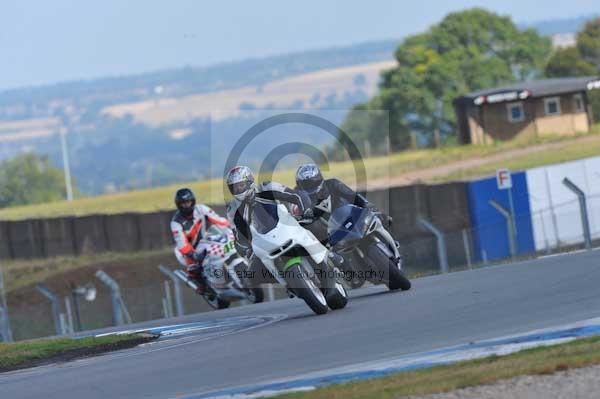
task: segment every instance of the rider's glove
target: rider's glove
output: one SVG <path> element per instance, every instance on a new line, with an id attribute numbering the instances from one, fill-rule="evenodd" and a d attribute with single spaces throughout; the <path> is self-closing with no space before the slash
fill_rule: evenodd
<path id="1" fill-rule="evenodd" d="M 313 219 L 314 217 L 314 212 L 312 208 L 307 208 L 309 209 L 304 210 L 303 214 L 303 218 L 308 219 Z"/>
<path id="2" fill-rule="evenodd" d="M 190 257 L 196 264 L 201 265 L 207 255 L 207 250 L 206 248 L 199 252 L 193 252 Z"/>
<path id="3" fill-rule="evenodd" d="M 377 207 L 373 204 L 369 202 L 369 203 L 366 204 L 366 208 L 368 209 L 372 212 L 376 213 L 380 213 Z"/>

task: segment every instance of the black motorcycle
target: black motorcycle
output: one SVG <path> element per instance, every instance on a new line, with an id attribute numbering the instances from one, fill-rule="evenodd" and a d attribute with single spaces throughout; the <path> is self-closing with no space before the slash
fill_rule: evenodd
<path id="1" fill-rule="evenodd" d="M 410 290 L 411 282 L 404 274 L 402 270 L 402 259 L 394 239 L 384 227 L 379 214 L 368 208 L 361 208 L 351 204 L 347 204 L 336 209 L 332 212 L 327 225 L 328 241 L 332 248 L 346 259 L 359 259 L 358 265 L 354 264 L 351 273 L 359 273 L 359 279 L 366 280 L 376 284 L 386 284 L 390 290 Z M 354 276 L 346 279 L 351 281 Z"/>

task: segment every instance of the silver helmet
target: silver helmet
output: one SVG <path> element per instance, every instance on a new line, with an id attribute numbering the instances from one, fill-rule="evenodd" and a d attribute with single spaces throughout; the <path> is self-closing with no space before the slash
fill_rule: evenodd
<path id="1" fill-rule="evenodd" d="M 236 166 L 229 171 L 226 178 L 226 183 L 231 194 L 237 199 L 241 201 L 245 200 L 255 193 L 255 180 L 252 172 L 247 166 Z"/>

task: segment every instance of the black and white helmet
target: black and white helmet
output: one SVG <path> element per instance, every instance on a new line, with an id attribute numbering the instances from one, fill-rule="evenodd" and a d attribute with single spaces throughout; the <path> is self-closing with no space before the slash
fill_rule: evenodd
<path id="1" fill-rule="evenodd" d="M 243 201 L 255 193 L 255 180 L 252 172 L 247 166 L 236 166 L 229 171 L 226 178 L 226 183 L 231 194 L 238 200 Z"/>
<path id="2" fill-rule="evenodd" d="M 187 217 L 193 214 L 196 203 L 196 199 L 194 193 L 188 188 L 182 188 L 176 191 L 174 201 L 177 208 L 181 213 L 183 215 Z"/>
<path id="3" fill-rule="evenodd" d="M 324 180 L 321 172 L 319 168 L 316 164 L 311 163 L 302 165 L 298 168 L 296 175 L 296 183 L 298 188 L 304 191 L 309 194 L 314 194 L 319 192 L 323 188 Z"/>

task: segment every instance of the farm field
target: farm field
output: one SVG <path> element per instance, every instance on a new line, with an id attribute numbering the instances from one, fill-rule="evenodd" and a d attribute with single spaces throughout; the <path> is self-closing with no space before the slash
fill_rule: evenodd
<path id="1" fill-rule="evenodd" d="M 505 167 L 516 170 L 584 158 L 600 154 L 600 136 L 596 127 L 596 133 L 574 137 L 548 137 L 527 142 L 509 142 L 488 146 L 463 146 L 407 151 L 386 156 L 372 157 L 363 160 L 367 178 L 367 189 L 373 189 L 412 184 L 416 182 L 443 182 L 464 179 L 472 179 L 490 174 L 498 167 Z M 7 208 L 0 210 L 0 219 L 13 220 L 70 215 L 109 214 L 128 212 L 149 212 L 172 209 L 172 195 L 177 188 L 188 186 L 195 191 L 200 201 L 211 204 L 221 204 L 228 199 L 221 178 L 206 181 L 186 182 L 155 188 L 108 195 L 79 198 L 70 203 L 66 201 L 34 205 Z M 350 161 L 330 163 L 322 169 L 327 176 L 335 176 L 351 185 L 355 185 L 355 167 L 359 166 Z M 272 180 L 288 185 L 294 185 L 294 170 L 280 170 L 273 173 Z"/>

